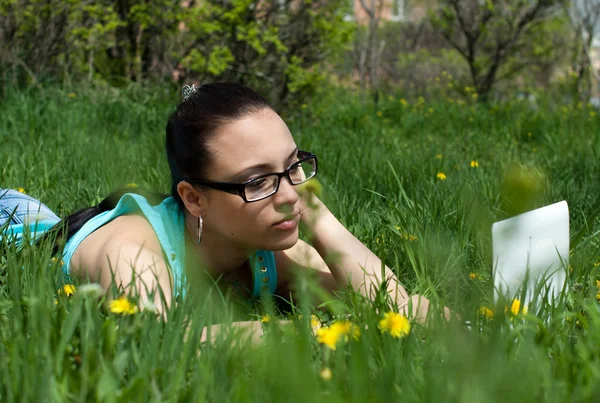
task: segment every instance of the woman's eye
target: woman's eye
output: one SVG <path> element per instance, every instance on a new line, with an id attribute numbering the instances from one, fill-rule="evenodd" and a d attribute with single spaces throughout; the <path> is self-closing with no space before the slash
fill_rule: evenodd
<path id="1" fill-rule="evenodd" d="M 265 184 L 266 179 L 262 178 L 248 184 L 246 185 L 249 187 L 260 187 Z"/>

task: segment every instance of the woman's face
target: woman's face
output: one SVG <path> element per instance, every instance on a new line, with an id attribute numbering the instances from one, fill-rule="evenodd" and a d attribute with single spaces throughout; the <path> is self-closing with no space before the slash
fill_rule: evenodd
<path id="1" fill-rule="evenodd" d="M 282 172 L 297 160 L 297 146 L 287 126 L 276 112 L 268 109 L 245 117 L 223 127 L 220 131 L 208 144 L 209 149 L 215 156 L 206 179 L 211 181 L 240 183 L 267 173 Z M 275 228 L 274 224 L 299 211 L 299 197 L 294 187 L 285 179 L 281 179 L 278 192 L 263 200 L 247 203 L 237 195 L 213 189 L 208 190 L 203 208 L 203 224 L 215 232 L 244 248 L 255 249 L 281 250 L 288 249 L 298 241 L 298 226 L 288 229 Z M 299 215 L 294 221 L 299 222 Z"/>

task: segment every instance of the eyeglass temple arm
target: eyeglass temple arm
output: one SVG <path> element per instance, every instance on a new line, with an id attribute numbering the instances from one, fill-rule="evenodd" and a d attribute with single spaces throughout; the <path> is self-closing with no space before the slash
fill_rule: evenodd
<path id="1" fill-rule="evenodd" d="M 243 186 L 245 185 L 231 183 L 215 182 L 203 181 L 188 179 L 187 181 L 191 183 L 196 184 L 207 187 L 222 190 L 234 194 L 241 194 L 243 191 Z"/>

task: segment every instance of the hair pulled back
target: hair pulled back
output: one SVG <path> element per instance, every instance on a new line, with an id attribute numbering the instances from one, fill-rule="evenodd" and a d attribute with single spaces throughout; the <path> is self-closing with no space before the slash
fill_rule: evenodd
<path id="1" fill-rule="evenodd" d="M 242 84 L 230 82 L 204 84 L 196 88 L 194 92 L 179 104 L 168 120 L 166 130 L 166 152 L 171 178 L 171 195 L 182 209 L 184 204 L 177 191 L 177 184 L 184 178 L 203 179 L 207 173 L 210 162 L 213 157 L 207 146 L 209 140 L 215 136 L 224 125 L 267 108 L 272 109 L 268 101 L 256 92 Z M 144 196 L 152 206 L 160 203 L 170 195 L 148 191 L 138 187 L 124 187 L 111 193 L 97 205 L 76 211 L 58 223 L 39 238 L 37 242 L 50 237 L 54 243 L 53 254 L 58 253 L 61 243 L 67 242 L 88 221 L 103 212 L 113 209 L 124 194 L 135 193 Z"/>
<path id="2" fill-rule="evenodd" d="M 177 184 L 184 178 L 204 179 L 213 156 L 207 146 L 208 141 L 225 125 L 243 117 L 260 111 L 266 108 L 272 109 L 267 100 L 251 89 L 243 85 L 230 82 L 205 84 L 196 89 L 190 96 L 177 107 L 168 120 L 166 132 L 166 148 L 167 158 L 171 174 L 171 195 L 183 209 L 183 203 L 177 191 Z"/>

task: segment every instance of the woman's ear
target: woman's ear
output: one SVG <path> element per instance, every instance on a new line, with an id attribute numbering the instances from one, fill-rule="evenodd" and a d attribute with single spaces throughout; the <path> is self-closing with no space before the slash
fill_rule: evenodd
<path id="1" fill-rule="evenodd" d="M 186 181 L 180 181 L 177 186 L 177 191 L 184 204 L 187 209 L 192 215 L 197 217 L 204 214 L 206 207 L 206 196 L 204 192 L 197 189 L 191 184 Z"/>

